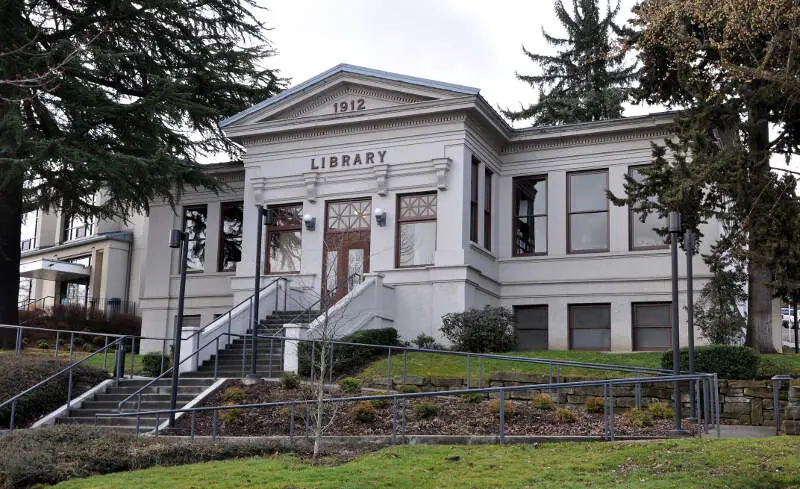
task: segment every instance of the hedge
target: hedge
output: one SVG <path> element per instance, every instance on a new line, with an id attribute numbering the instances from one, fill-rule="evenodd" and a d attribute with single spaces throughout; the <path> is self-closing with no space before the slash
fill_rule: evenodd
<path id="1" fill-rule="evenodd" d="M 54 484 L 68 479 L 159 466 L 168 466 L 232 458 L 265 455 L 285 450 L 276 441 L 250 440 L 246 443 L 231 443 L 200 441 L 178 441 L 166 440 L 162 437 L 139 437 L 96 427 L 71 425 L 58 425 L 40 429 L 18 431 L 0 438 L 0 489 L 20 489 L 39 484 Z"/>
<path id="2" fill-rule="evenodd" d="M 333 351 L 334 363 L 333 376 L 339 378 L 355 374 L 377 358 L 387 355 L 387 350 L 383 348 L 374 348 L 343 345 L 334 345 Z M 362 330 L 338 339 L 338 341 L 367 344 L 395 346 L 399 345 L 397 329 L 392 328 Z M 301 342 L 298 347 L 299 374 L 306 377 L 310 377 L 311 353 L 311 342 Z M 319 369 L 319 356 L 321 349 L 321 345 L 315 343 L 315 368 Z"/>
<path id="3" fill-rule="evenodd" d="M 695 350 L 695 372 L 717 373 L 721 379 L 754 379 L 759 375 L 760 355 L 754 350 L 748 347 L 723 345 L 698 346 Z M 682 371 L 689 371 L 689 356 L 687 348 L 681 348 L 680 353 L 680 367 Z M 672 351 L 668 351 L 663 354 L 661 361 L 662 368 L 673 370 Z"/>
<path id="4" fill-rule="evenodd" d="M 64 361 L 3 354 L 0 358 L 0 403 L 31 387 L 66 367 L 69 363 Z M 68 382 L 68 375 L 65 374 L 50 381 L 17 401 L 15 423 L 16 427 L 25 427 L 64 404 L 67 400 Z M 109 377 L 109 373 L 101 369 L 80 365 L 73 370 L 73 398 Z M 9 426 L 11 408 L 10 404 L 0 409 L 0 427 L 5 428 Z"/>

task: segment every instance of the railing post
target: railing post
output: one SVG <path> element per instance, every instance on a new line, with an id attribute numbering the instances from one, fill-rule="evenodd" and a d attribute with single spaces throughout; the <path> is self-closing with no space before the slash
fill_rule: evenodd
<path id="1" fill-rule="evenodd" d="M 608 384 L 603 384 L 603 391 L 604 411 L 603 415 L 604 423 L 604 433 L 603 438 L 607 440 L 609 435 L 608 412 Z"/>
<path id="2" fill-rule="evenodd" d="M 478 376 L 478 388 L 481 388 L 482 384 L 482 357 L 479 357 Z"/>
<path id="3" fill-rule="evenodd" d="M 407 350 L 403 350 L 403 361 L 402 380 L 402 384 L 406 384 L 407 374 Z"/>
<path id="4" fill-rule="evenodd" d="M 273 373 L 272 372 L 273 368 L 272 361 L 272 357 L 274 345 L 273 340 L 271 337 L 269 340 L 268 362 L 268 377 L 273 377 Z M 277 301 L 277 297 L 276 295 L 276 299 Z"/>
<path id="5" fill-rule="evenodd" d="M 227 330 L 228 336 L 228 340 L 230 343 L 230 336 L 232 328 L 232 317 L 231 310 L 228 310 L 227 316 L 228 314 Z"/>
<path id="6" fill-rule="evenodd" d="M 391 370 L 391 357 L 392 349 L 390 346 L 388 349 L 387 377 L 387 391 L 390 391 L 392 387 Z"/>
<path id="7" fill-rule="evenodd" d="M 21 355 L 22 345 L 22 328 L 18 326 L 17 331 L 15 346 L 15 352 L 16 356 L 20 356 Z"/>
<path id="8" fill-rule="evenodd" d="M 295 403 L 293 402 L 291 403 L 290 412 L 290 442 L 293 442 L 294 435 L 295 421 Z"/>
<path id="9" fill-rule="evenodd" d="M 213 409 L 212 422 L 212 441 L 216 441 L 217 425 L 217 417 L 218 411 L 217 409 Z"/>
<path id="10" fill-rule="evenodd" d="M 69 416 L 71 405 L 72 388 L 73 380 L 73 369 L 71 368 L 69 369 L 68 382 L 67 402 L 66 405 L 66 413 L 67 417 Z"/>
<path id="11" fill-rule="evenodd" d="M 396 445 L 397 422 L 397 397 L 395 396 L 393 400 L 393 408 L 392 431 L 392 445 Z"/>
<path id="12" fill-rule="evenodd" d="M 108 336 L 105 336 L 104 345 L 104 357 L 103 370 L 107 370 L 108 350 Z"/>
<path id="13" fill-rule="evenodd" d="M 195 440 L 196 424 L 196 411 L 193 409 L 191 412 L 191 434 L 190 432 L 191 440 L 194 441 Z"/>
<path id="14" fill-rule="evenodd" d="M 715 404 L 717 437 L 721 437 L 720 414 L 720 405 L 719 390 L 718 377 L 716 373 L 713 374 L 714 386 L 714 393 L 716 401 Z"/>
<path id="15" fill-rule="evenodd" d="M 503 445 L 505 441 L 504 437 L 505 419 L 505 398 L 504 391 L 500 389 L 499 394 L 499 405 L 500 425 L 500 429 L 499 440 L 501 445 Z"/>
<path id="16" fill-rule="evenodd" d="M 613 384 L 609 384 L 609 412 L 610 434 L 610 438 L 612 442 L 614 439 L 614 407 Z"/>
<path id="17" fill-rule="evenodd" d="M 58 357 L 59 348 L 60 340 L 60 331 L 57 331 L 56 334 L 55 354 L 55 356 L 56 360 Z M 106 338 L 106 345 L 107 343 L 107 336 Z"/>
<path id="18" fill-rule="evenodd" d="M 214 373 L 213 377 L 216 382 L 218 375 L 218 371 L 219 353 L 220 355 L 219 348 L 219 337 L 218 335 L 215 339 L 216 352 L 215 356 L 214 367 Z M 198 361 L 199 363 L 199 358 Z"/>
<path id="19" fill-rule="evenodd" d="M 470 356 L 471 355 L 467 354 L 466 359 L 466 383 L 467 389 L 471 389 L 471 373 Z"/>
<path id="20" fill-rule="evenodd" d="M 9 431 L 12 432 L 14 431 L 15 426 L 14 426 L 16 410 L 17 399 L 15 399 L 11 404 L 11 411 L 10 418 Z"/>
<path id="21" fill-rule="evenodd" d="M 402 402 L 402 420 L 401 429 L 402 427 L 401 434 L 401 441 L 404 445 L 405 444 L 406 436 L 406 399 L 407 398 L 403 397 Z"/>
<path id="22" fill-rule="evenodd" d="M 283 286 L 284 296 L 283 310 L 284 312 L 287 310 L 287 306 L 288 286 L 288 280 L 284 278 L 283 281 L 284 288 Z"/>
<path id="23" fill-rule="evenodd" d="M 70 333 L 70 337 L 69 356 L 69 362 L 72 363 L 73 356 L 74 340 L 74 333 Z"/>
<path id="24" fill-rule="evenodd" d="M 635 406 L 637 410 L 641 410 L 641 382 L 637 381 L 640 379 L 640 374 L 637 373 L 636 376 L 637 382 L 634 387 L 635 399 Z"/>
<path id="25" fill-rule="evenodd" d="M 704 431 L 707 435 L 709 432 L 709 424 L 710 402 L 709 389 L 710 391 L 710 383 L 708 377 L 704 377 L 703 382 L 703 409 L 704 427 Z"/>
<path id="26" fill-rule="evenodd" d="M 130 371 L 129 378 L 133 378 L 134 374 L 135 364 L 135 336 L 131 336 L 131 354 Z"/>
<path id="27" fill-rule="evenodd" d="M 116 342 L 115 368 L 115 375 L 114 373 L 115 381 L 115 386 L 119 385 L 120 376 L 123 372 L 124 358 L 124 354 L 120 345 L 120 341 L 119 338 Z"/>

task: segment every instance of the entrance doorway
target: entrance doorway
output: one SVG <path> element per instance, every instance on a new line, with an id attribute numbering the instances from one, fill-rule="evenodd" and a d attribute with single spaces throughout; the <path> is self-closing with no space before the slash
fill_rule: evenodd
<path id="1" fill-rule="evenodd" d="M 323 251 L 322 292 L 329 306 L 338 301 L 361 282 L 364 273 L 369 272 L 371 200 L 367 198 L 328 202 L 326 206 L 326 221 Z"/>

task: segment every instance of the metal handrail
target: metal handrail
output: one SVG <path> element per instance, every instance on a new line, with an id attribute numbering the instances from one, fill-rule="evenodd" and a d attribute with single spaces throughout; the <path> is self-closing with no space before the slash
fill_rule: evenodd
<path id="1" fill-rule="evenodd" d="M 125 335 L 104 333 L 84 331 L 70 330 L 57 329 L 36 327 L 31 326 L 15 325 L 0 325 L 0 328 L 19 328 L 25 330 L 30 330 L 50 332 L 74 334 L 98 336 L 115 337 L 120 338 L 118 337 L 129 336 L 131 335 Z M 141 337 L 136 336 L 137 339 Z"/>
<path id="2" fill-rule="evenodd" d="M 52 299 L 55 305 L 55 296 L 47 296 L 36 299 L 22 301 L 18 303 L 18 309 L 20 309 L 19 305 L 25 303 L 24 308 L 26 309 L 30 307 L 31 305 L 35 305 L 39 302 L 41 301 L 42 303 L 42 307 L 44 307 L 44 304 L 47 299 Z"/>
<path id="3" fill-rule="evenodd" d="M 285 324 L 292 324 L 299 318 L 305 315 L 309 315 L 314 308 L 316 306 L 322 302 L 323 297 L 321 297 L 309 306 L 302 312 L 291 319 Z M 344 283 L 348 283 L 353 280 L 353 278 L 362 276 L 362 273 L 356 272 L 349 276 L 342 279 L 335 284 L 334 290 L 338 290 Z M 330 292 L 326 290 L 326 293 Z"/>
<path id="4" fill-rule="evenodd" d="M 107 352 L 108 348 L 118 344 L 118 353 L 116 361 L 118 366 L 115 369 L 115 382 L 118 383 L 119 379 L 120 367 L 124 362 L 124 350 L 121 346 L 127 337 L 122 336 L 78 361 L 71 363 L 60 371 L 37 383 L 33 386 L 0 403 L 0 408 L 4 407 L 10 403 L 12 411 L 11 413 L 9 430 L 14 431 L 14 422 L 17 400 L 22 397 L 37 389 L 48 382 L 66 373 L 69 373 L 69 378 L 67 400 L 67 412 L 69 412 L 72 394 L 72 374 L 73 368 L 79 365 L 102 352 Z M 120 350 L 123 350 L 121 355 L 119 355 Z"/>
<path id="5" fill-rule="evenodd" d="M 216 418 L 219 411 L 234 409 L 248 409 L 287 406 L 291 407 L 290 423 L 290 438 L 294 438 L 294 413 L 296 405 L 305 406 L 306 412 L 312 404 L 329 404 L 377 400 L 389 400 L 393 402 L 392 443 L 396 441 L 398 423 L 397 409 L 398 401 L 402 402 L 403 418 L 403 439 L 405 439 L 405 419 L 406 399 L 449 396 L 468 394 L 499 394 L 499 442 L 503 445 L 505 434 L 505 393 L 512 392 L 538 390 L 558 391 L 562 389 L 603 386 L 604 390 L 604 430 L 603 439 L 614 440 L 614 412 L 613 387 L 631 385 L 636 386 L 637 406 L 641 403 L 641 384 L 680 382 L 684 381 L 695 382 L 703 392 L 702 414 L 699 406 L 698 409 L 705 433 L 709 433 L 709 421 L 716 426 L 719 437 L 720 418 L 717 374 L 696 373 L 650 378 L 638 378 L 611 379 L 532 384 L 517 386 L 492 386 L 483 388 L 448 390 L 429 392 L 380 394 L 376 395 L 300 400 L 277 401 L 260 403 L 167 409 L 112 413 L 96 413 L 94 419 L 105 418 L 137 417 L 137 437 L 140 424 L 139 419 L 143 416 L 157 416 L 155 433 L 158 434 L 160 419 L 179 413 L 192 413 L 191 438 L 195 436 L 195 417 L 198 412 L 211 412 L 215 415 L 212 424 L 212 438 L 216 438 Z M 309 424 L 308 416 L 306 416 L 306 436 L 308 436 Z"/>
<path id="6" fill-rule="evenodd" d="M 188 340 L 201 333 L 204 331 L 212 324 L 220 318 L 231 313 L 235 309 L 244 304 L 245 302 L 252 301 L 254 295 L 252 295 L 247 298 L 241 301 L 226 311 L 222 313 L 216 318 L 209 323 L 195 331 L 189 336 L 182 339 Z M 285 277 L 279 277 L 274 279 L 264 286 L 259 289 L 259 294 L 274 284 L 280 281 L 285 281 L 289 280 Z"/>

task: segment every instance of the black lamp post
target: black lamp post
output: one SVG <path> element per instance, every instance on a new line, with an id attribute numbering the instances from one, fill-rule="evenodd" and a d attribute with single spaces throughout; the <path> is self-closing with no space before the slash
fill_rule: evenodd
<path id="1" fill-rule="evenodd" d="M 693 256 L 695 252 L 696 237 L 694 231 L 688 229 L 684 236 L 684 245 L 687 257 L 686 271 L 687 277 L 687 314 L 689 362 L 689 370 L 690 374 L 695 374 L 695 367 L 694 363 L 695 359 L 694 331 L 693 310 Z M 694 381 L 690 381 L 689 397 L 690 399 L 690 420 L 696 420 L 695 414 L 696 410 L 695 385 Z"/>
<path id="2" fill-rule="evenodd" d="M 261 204 L 257 204 L 257 233 L 256 246 L 255 269 L 253 308 L 251 335 L 252 350 L 251 357 L 251 369 L 250 378 L 257 378 L 257 365 L 258 337 L 260 294 L 261 264 L 261 248 L 263 236 L 263 228 L 269 224 L 270 211 Z"/>
<path id="3" fill-rule="evenodd" d="M 680 214 L 676 211 L 669 212 L 669 225 L 668 229 L 670 236 L 672 279 L 672 321 L 673 365 L 674 375 L 680 375 L 679 320 L 678 322 L 679 310 L 678 267 L 678 242 L 681 231 L 680 218 Z M 674 383 L 674 415 L 675 425 L 674 432 L 678 433 L 683 431 L 681 427 L 681 405 L 680 386 L 677 380 Z"/>
<path id="4" fill-rule="evenodd" d="M 175 424 L 175 412 L 177 401 L 177 396 L 179 377 L 179 369 L 183 319 L 185 289 L 188 247 L 187 233 L 177 229 L 171 231 L 169 243 L 170 248 L 181 248 L 180 263 L 180 285 L 179 289 L 177 317 L 173 350 L 172 381 L 171 389 L 169 427 L 173 428 Z"/>

